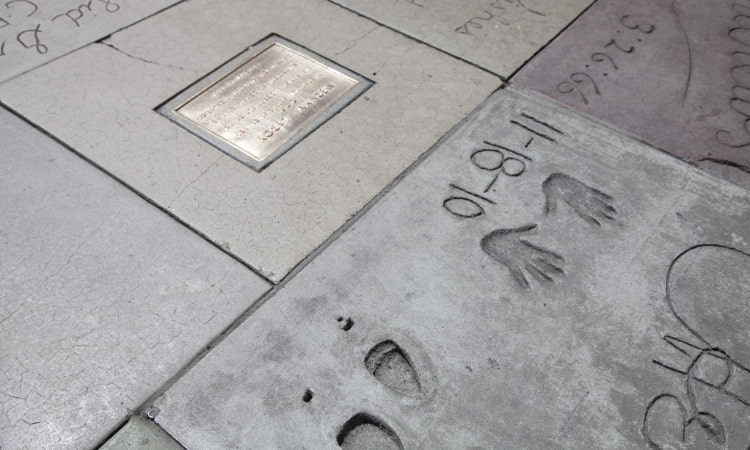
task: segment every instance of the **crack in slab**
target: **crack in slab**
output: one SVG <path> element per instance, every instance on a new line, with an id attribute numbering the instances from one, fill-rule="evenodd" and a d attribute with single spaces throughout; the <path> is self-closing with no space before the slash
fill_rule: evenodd
<path id="1" fill-rule="evenodd" d="M 223 155 L 220 155 L 193 180 L 182 188 L 169 203 L 167 206 L 167 209 L 171 209 L 174 202 L 178 200 L 186 190 L 195 184 L 204 176 L 219 162 Z"/>
<path id="2" fill-rule="evenodd" d="M 183 67 L 173 65 L 160 63 L 155 61 L 146 59 L 133 55 L 122 50 L 117 47 L 113 44 L 109 42 L 102 41 L 96 43 L 102 45 L 103 45 L 112 49 L 132 59 L 151 64 L 163 67 L 171 68 L 181 70 L 187 70 Z"/>
<path id="3" fill-rule="evenodd" d="M 378 28 L 380 28 L 380 25 L 375 25 L 375 26 L 359 37 L 354 40 L 350 45 L 343 50 L 337 53 L 335 53 L 335 56 L 339 56 L 353 48 L 359 41 L 365 38 Z"/>
<path id="4" fill-rule="evenodd" d="M 39 285 L 29 297 L 37 294 L 41 292 L 50 280 L 60 275 L 63 271 L 69 265 L 71 261 L 90 240 L 100 231 L 101 227 L 99 227 L 87 236 L 76 247 L 67 258 L 65 262 L 53 273 L 45 277 Z M 28 298 L 20 304 L 16 311 L 2 320 L 0 324 L 9 319 L 28 302 L 29 298 Z"/>
<path id="5" fill-rule="evenodd" d="M 6 321 L 13 317 L 25 304 L 25 302 L 23 302 L 11 313 L 0 321 L 0 325 L 1 325 Z"/>

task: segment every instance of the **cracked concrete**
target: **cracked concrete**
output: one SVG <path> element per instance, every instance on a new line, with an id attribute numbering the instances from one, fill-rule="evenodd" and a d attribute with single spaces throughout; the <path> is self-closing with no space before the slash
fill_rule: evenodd
<path id="1" fill-rule="evenodd" d="M 85 162 L 2 109 L 0 141 L 0 202 L 2 206 L 0 244 L 0 299 L 0 403 L 0 448 L 86 448 L 95 444 L 109 434 L 120 421 L 181 369 L 184 365 L 270 287 L 257 276 Z"/>
<path id="2" fill-rule="evenodd" d="M 182 0 L 129 0 L 125 2 L 113 0 L 12 0 L 0 5 L 0 58 L 2 62 L 0 69 L 0 82 L 11 78 L 53 60 L 147 17 L 180 2 Z"/>
<path id="3" fill-rule="evenodd" d="M 750 340 L 746 300 L 750 285 L 750 193 L 522 89 L 510 87 L 495 94 L 352 227 L 292 279 L 154 403 L 161 411 L 155 420 L 188 448 L 553 448 L 640 449 L 652 442 L 662 448 L 748 448 L 750 391 Z M 515 264 L 529 276 L 525 284 L 512 274 Z M 485 250 L 483 241 L 492 240 L 496 253 Z M 680 407 L 690 424 L 682 430 Z M 563 264 L 561 272 L 543 258 Z"/>
<path id="4" fill-rule="evenodd" d="M 514 84 L 485 98 L 592 0 L 393 0 L 385 3 L 356 0 L 194 0 L 177 2 L 133 0 L 13 0 L 0 5 L 0 101 L 38 128 L 0 111 L 0 448 L 183 448 L 577 448 L 749 448 L 750 360 L 747 298 L 750 276 L 750 193 Z M 585 97 L 595 116 L 600 99 L 609 111 L 628 112 L 610 122 L 648 138 L 649 126 L 670 144 L 681 141 L 693 164 L 747 172 L 739 147 L 701 152 L 699 134 L 722 127 L 715 136 L 741 138 L 744 90 L 729 102 L 730 117 L 714 104 L 717 85 L 747 81 L 742 67 L 750 58 L 738 45 L 750 45 L 750 4 L 673 0 L 598 1 L 514 79 L 545 92 L 545 82 L 566 101 Z M 375 85 L 349 104 L 265 170 L 253 172 L 160 114 L 185 86 L 202 87 L 203 77 L 268 36 L 282 36 L 371 80 Z M 661 133 L 665 116 L 690 129 Z M 606 64 L 608 84 L 589 74 Z M 728 77 L 708 75 L 734 66 Z M 140 21 L 164 5 L 177 5 Z"/>
<path id="5" fill-rule="evenodd" d="M 492 72 L 502 77 L 508 77 L 544 46 L 591 4 L 593 0 L 559 0 L 552 2 L 541 0 L 464 0 L 460 2 L 399 0 L 384 2 L 364 0 L 332 0 L 333 2 L 455 56 Z"/>
<path id="6" fill-rule="evenodd" d="M 150 421 L 141 417 L 136 416 L 131 418 L 127 424 L 114 436 L 103 445 L 99 450 L 180 450 L 184 448 L 170 438 L 170 436 Z"/>
<path id="7" fill-rule="evenodd" d="M 499 79 L 322 0 L 299 3 L 285 0 L 281 3 L 196 0 L 179 5 L 108 38 L 107 45 L 92 45 L 0 86 L 0 100 L 74 148 L 221 246 L 227 244 L 234 254 L 276 284 L 362 208 L 410 164 L 502 83 Z M 259 174 L 156 113 L 154 109 L 204 75 L 274 32 L 375 81 L 370 89 Z M 431 112 L 424 116 L 411 113 L 416 107 Z M 311 26 L 294 28 L 303 17 Z"/>
<path id="8" fill-rule="evenodd" d="M 367 37 L 368 36 L 379 27 L 379 25 L 375 25 L 370 29 L 359 37 L 353 40 L 349 46 L 342 50 L 336 53 L 335 52 L 335 56 L 339 56 L 350 50 L 356 46 L 358 42 Z"/>
<path id="9" fill-rule="evenodd" d="M 175 66 L 167 64 L 161 64 L 157 61 L 153 61 L 138 57 L 128 53 L 120 49 L 106 39 L 97 43 L 103 45 L 104 45 L 130 58 L 150 64 L 160 65 L 164 67 L 172 68 L 180 70 L 185 70 L 184 67 Z"/>

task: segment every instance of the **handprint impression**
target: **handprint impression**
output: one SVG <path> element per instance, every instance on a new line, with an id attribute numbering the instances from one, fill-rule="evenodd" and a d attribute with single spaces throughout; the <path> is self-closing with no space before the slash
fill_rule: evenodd
<path id="1" fill-rule="evenodd" d="M 556 253 L 535 245 L 520 237 L 520 235 L 536 228 L 536 225 L 528 225 L 515 229 L 500 229 L 492 231 L 481 239 L 480 245 L 483 251 L 495 260 L 507 267 L 515 280 L 524 288 L 529 288 L 530 284 L 527 273 L 541 282 L 554 282 L 553 276 L 565 276 L 562 267 L 565 259 Z"/>
<path id="2" fill-rule="evenodd" d="M 545 214 L 556 211 L 558 199 L 564 201 L 583 219 L 591 225 L 600 226 L 603 220 L 614 221 L 614 217 L 617 211 L 611 204 L 613 198 L 606 194 L 581 182 L 576 179 L 561 173 L 554 173 L 543 182 L 542 189 L 546 197 Z"/>

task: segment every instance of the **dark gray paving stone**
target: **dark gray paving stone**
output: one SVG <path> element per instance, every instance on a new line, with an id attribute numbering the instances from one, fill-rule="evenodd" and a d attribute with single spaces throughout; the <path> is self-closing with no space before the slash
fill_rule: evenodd
<path id="1" fill-rule="evenodd" d="M 0 5 L 0 82 L 41 65 L 89 43 L 95 41 L 178 2 L 178 0 L 9 0 Z"/>
<path id="2" fill-rule="evenodd" d="M 189 448 L 349 448 L 356 445 L 397 448 L 646 448 L 649 441 L 674 448 L 748 448 L 750 352 L 747 301 L 750 284 L 750 193 L 525 91 L 509 88 L 496 94 L 347 232 L 322 253 L 155 403 L 162 410 L 156 421 Z"/>
<path id="3" fill-rule="evenodd" d="M 746 106 L 750 100 L 750 79 L 746 70 L 750 55 L 750 2 L 723 0 L 712 2 L 697 0 L 638 0 L 626 2 L 600 0 L 556 40 L 528 64 L 512 81 L 517 84 L 533 89 L 629 132 L 653 145 L 660 147 L 715 174 L 745 186 L 750 186 L 750 111 Z"/>
<path id="4" fill-rule="evenodd" d="M 4 449 L 88 448 L 103 440 L 128 414 L 128 410 L 137 408 L 270 287 L 255 274 L 62 147 L 7 112 L 0 109 L 0 342 L 0 446 Z"/>

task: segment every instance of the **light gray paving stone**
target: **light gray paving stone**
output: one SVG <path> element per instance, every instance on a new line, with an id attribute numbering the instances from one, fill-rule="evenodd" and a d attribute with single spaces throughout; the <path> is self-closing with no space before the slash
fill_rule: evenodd
<path id="1" fill-rule="evenodd" d="M 92 42 L 178 2 L 177 0 L 11 0 L 0 4 L 0 81 L 8 79 Z"/>
<path id="2" fill-rule="evenodd" d="M 552 2 L 541 0 L 467 0 L 459 2 L 447 0 L 395 0 L 386 2 L 361 0 L 330 0 L 449 53 L 478 65 L 504 77 L 508 77 L 544 46 L 591 4 L 593 0 L 565 0 Z"/>
<path id="3" fill-rule="evenodd" d="M 136 409 L 270 287 L 260 277 L 96 169 L 4 110 L 0 112 L 0 331 L 0 447 L 5 449 L 88 448 L 102 441 L 128 414 L 128 409 Z"/>
<path id="4" fill-rule="evenodd" d="M 0 99 L 99 164 L 277 282 L 359 210 L 420 155 L 502 83 L 498 78 L 389 30 L 326 1 L 197 1 L 186 2 L 113 36 L 105 45 L 93 45 L 0 86 Z M 370 89 L 259 174 L 235 160 L 153 111 L 162 103 L 249 46 L 274 32 L 376 82 Z"/>
<path id="5" fill-rule="evenodd" d="M 103 445 L 100 448 L 100 450 L 181 450 L 184 448 L 176 442 L 166 433 L 160 428 L 148 419 L 138 416 L 134 416 L 129 420 L 127 424 Z"/>
<path id="6" fill-rule="evenodd" d="M 750 188 L 750 113 L 748 109 L 750 83 L 747 70 L 750 53 L 750 2 L 725 0 L 710 2 L 698 0 L 637 0 L 627 2 L 600 0 L 556 40 L 536 57 L 513 78 L 514 83 L 533 89 L 625 130 L 655 146 L 662 148 L 715 174 Z"/>
<path id="7" fill-rule="evenodd" d="M 314 260 L 155 403 L 162 413 L 155 419 L 187 448 L 354 448 L 354 444 L 394 448 L 647 448 L 647 440 L 674 448 L 712 448 L 711 437 L 729 448 L 747 448 L 750 347 L 747 304 L 750 283 L 750 195 L 746 191 L 524 91 L 509 87 L 491 98 L 361 219 Z M 484 209 L 472 211 L 468 202 L 447 205 L 471 219 L 454 216 L 443 205 L 450 197 L 471 199 Z M 524 273 L 515 278 L 508 269 L 516 263 Z M 508 158 L 498 170 L 499 160 L 499 150 Z"/>

